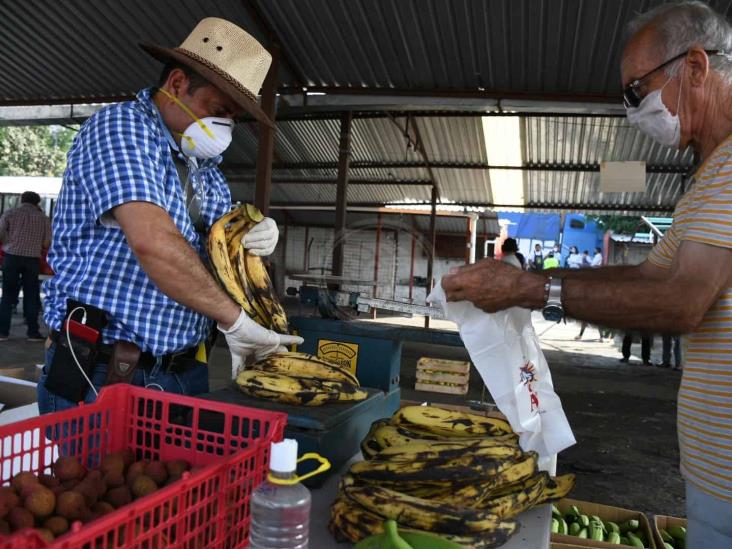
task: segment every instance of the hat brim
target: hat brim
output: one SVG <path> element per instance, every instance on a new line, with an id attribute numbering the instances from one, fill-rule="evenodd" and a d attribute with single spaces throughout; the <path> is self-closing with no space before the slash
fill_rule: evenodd
<path id="1" fill-rule="evenodd" d="M 256 120 L 271 127 L 275 125 L 261 108 L 254 93 L 247 89 L 229 75 L 211 63 L 189 51 L 178 48 L 167 48 L 149 43 L 139 43 L 141 48 L 156 59 L 164 63 L 174 61 L 190 67 L 252 115 Z"/>

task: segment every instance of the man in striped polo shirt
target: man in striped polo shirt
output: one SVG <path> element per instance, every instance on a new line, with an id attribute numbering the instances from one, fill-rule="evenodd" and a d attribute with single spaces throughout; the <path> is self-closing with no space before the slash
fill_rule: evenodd
<path id="1" fill-rule="evenodd" d="M 688 549 L 732 549 L 732 25 L 701 1 L 664 4 L 636 18 L 629 26 L 629 39 L 622 56 L 621 74 L 628 121 L 662 145 L 683 149 L 691 146 L 703 161 L 675 211 L 673 226 L 644 263 L 638 266 L 619 266 L 580 270 L 553 270 L 543 274 L 523 273 L 496 261 L 486 260 L 463 268 L 441 281 L 449 301 L 468 300 L 489 313 L 515 306 L 543 308 L 545 317 L 558 321 L 565 313 L 574 318 L 614 327 L 658 333 L 688 334 L 688 354 L 678 398 L 678 428 L 682 471 L 687 483 Z"/>

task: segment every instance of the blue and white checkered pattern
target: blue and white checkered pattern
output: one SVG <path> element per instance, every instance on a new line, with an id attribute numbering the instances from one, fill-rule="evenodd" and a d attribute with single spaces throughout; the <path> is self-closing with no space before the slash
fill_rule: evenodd
<path id="1" fill-rule="evenodd" d="M 43 284 L 46 295 L 44 319 L 49 327 L 59 330 L 66 311 L 66 300 L 70 298 L 99 307 L 108 313 L 110 321 L 102 336 L 105 343 L 121 340 L 130 341 L 156 356 L 187 348 L 204 340 L 211 326 L 210 320 L 174 301 L 160 291 L 144 272 L 128 245 L 122 231 L 104 221 L 103 214 L 126 202 L 143 201 L 158 205 L 168 213 L 183 236 L 201 257 L 205 257 L 205 239 L 196 232 L 186 209 L 183 191 L 166 137 L 169 133 L 151 99 L 152 89 L 145 89 L 138 94 L 136 101 L 116 104 L 96 112 L 81 128 L 68 155 L 68 162 L 53 218 L 53 239 L 47 260 L 57 274 Z M 202 205 L 202 214 L 208 227 L 231 208 L 231 194 L 218 166 L 221 157 L 200 162 L 199 175 L 205 190 Z"/>

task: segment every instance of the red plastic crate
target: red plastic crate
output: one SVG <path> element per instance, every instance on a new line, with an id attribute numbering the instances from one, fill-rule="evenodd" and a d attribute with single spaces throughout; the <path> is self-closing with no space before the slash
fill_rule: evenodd
<path id="1" fill-rule="evenodd" d="M 247 547 L 250 518 L 249 498 L 252 491 L 265 477 L 268 470 L 270 442 L 282 440 L 286 419 L 285 414 L 221 403 L 146 389 L 124 384 L 104 388 L 94 403 L 0 427 L 0 478 L 5 485 L 19 471 L 51 474 L 50 466 L 60 454 L 77 456 L 88 468 L 95 468 L 104 455 L 126 448 L 134 450 L 138 459 L 185 459 L 200 470 L 184 475 L 183 479 L 87 524 L 76 523 L 68 533 L 47 544 L 31 529 L 0 537 L 0 549 L 45 547 L 87 549 L 182 547 Z"/>

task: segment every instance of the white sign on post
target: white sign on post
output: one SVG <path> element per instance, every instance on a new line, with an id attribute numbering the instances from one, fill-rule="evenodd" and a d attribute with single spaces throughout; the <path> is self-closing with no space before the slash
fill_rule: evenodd
<path id="1" fill-rule="evenodd" d="M 617 162 L 602 162 L 600 168 L 600 192 L 604 193 L 621 192 L 645 192 L 646 170 L 646 166 L 644 161 L 619 161 Z"/>

